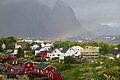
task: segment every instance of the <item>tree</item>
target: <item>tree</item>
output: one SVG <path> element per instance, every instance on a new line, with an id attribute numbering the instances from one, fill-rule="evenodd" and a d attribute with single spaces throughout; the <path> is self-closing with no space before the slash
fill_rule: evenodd
<path id="1" fill-rule="evenodd" d="M 3 43 L 1 39 L 0 42 L 0 52 L 2 52 L 3 51 L 2 46 Z"/>
<path id="2" fill-rule="evenodd" d="M 24 75 L 25 76 L 19 76 L 18 74 L 17 78 L 18 76 L 18 80 L 30 80 L 28 76 Z"/>
<path id="3" fill-rule="evenodd" d="M 24 57 L 24 53 L 22 48 L 18 48 L 17 58 L 18 57 L 19 58 Z"/>
<path id="4" fill-rule="evenodd" d="M 6 49 L 14 49 L 15 47 L 15 43 L 16 41 L 14 37 L 11 36 L 6 38 L 1 38 L 0 41 L 0 43 L 4 44 L 3 43 L 6 45 Z"/>
<path id="5" fill-rule="evenodd" d="M 31 50 L 30 45 L 31 47 L 30 43 L 26 43 L 28 44 L 24 45 L 23 49 L 26 50 Z"/>
<path id="6" fill-rule="evenodd" d="M 64 63 L 70 64 L 72 64 L 76 63 L 76 59 L 75 58 L 71 56 L 67 56 L 66 58 L 65 56 Z"/>
<path id="7" fill-rule="evenodd" d="M 55 48 L 57 47 L 64 46 L 62 44 L 64 43 L 61 41 L 55 41 L 53 44 L 53 45 Z"/>
<path id="8" fill-rule="evenodd" d="M 102 42 L 98 42 L 100 49 L 99 48 L 100 54 L 105 54 L 114 49 L 115 45 L 115 44 L 110 43 L 101 41 Z"/>

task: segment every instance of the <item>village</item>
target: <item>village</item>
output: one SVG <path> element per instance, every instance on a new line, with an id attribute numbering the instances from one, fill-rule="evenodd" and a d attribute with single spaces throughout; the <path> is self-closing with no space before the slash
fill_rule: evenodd
<path id="1" fill-rule="evenodd" d="M 3 50 L 4 51 L 0 53 L 0 66 L 1 64 L 0 70 L 0 74 L 2 74 L 4 75 L 6 79 L 16 79 L 19 75 L 19 77 L 22 76 L 27 75 L 27 78 L 28 76 L 30 80 L 64 80 L 63 77 L 62 71 L 52 64 L 52 63 L 63 64 L 69 63 L 72 64 L 76 63 L 77 65 L 80 64 L 89 62 L 93 62 L 97 60 L 98 60 L 99 56 L 101 55 L 100 52 L 101 47 L 100 46 L 96 46 L 86 45 L 83 47 L 77 44 L 71 44 L 71 46 L 69 41 L 66 41 L 66 44 L 60 44 L 59 45 L 60 41 L 52 42 L 48 41 L 36 40 L 27 40 L 23 39 L 21 40 L 16 40 L 14 45 L 14 49 L 6 49 L 7 47 L 5 43 L 4 42 L 1 46 Z M 120 57 L 120 45 L 115 45 L 117 46 L 114 46 L 113 50 L 109 51 L 110 54 L 115 55 L 116 59 Z M 108 59 L 110 60 L 114 60 L 114 57 L 109 56 Z M 76 61 L 73 60 L 75 59 Z M 68 61 L 67 59 L 68 57 Z"/>

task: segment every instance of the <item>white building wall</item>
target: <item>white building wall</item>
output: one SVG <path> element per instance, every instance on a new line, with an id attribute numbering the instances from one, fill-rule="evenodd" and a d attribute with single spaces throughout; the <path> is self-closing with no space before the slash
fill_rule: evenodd
<path id="1" fill-rule="evenodd" d="M 73 56 L 75 53 L 75 51 L 71 48 L 69 49 L 68 50 L 65 54 L 65 56 Z"/>

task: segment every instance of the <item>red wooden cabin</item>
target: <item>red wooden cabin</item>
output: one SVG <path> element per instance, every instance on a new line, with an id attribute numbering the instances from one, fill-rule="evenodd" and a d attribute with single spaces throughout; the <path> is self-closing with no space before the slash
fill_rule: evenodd
<path id="1" fill-rule="evenodd" d="M 23 67 L 19 66 L 13 66 L 12 68 L 11 66 L 10 72 L 11 72 L 15 74 L 23 74 L 25 71 Z"/>
<path id="2" fill-rule="evenodd" d="M 48 77 L 49 79 L 53 79 L 58 80 L 62 78 L 61 72 L 57 71 L 53 71 L 48 73 Z"/>
<path id="3" fill-rule="evenodd" d="M 16 61 L 18 60 L 14 61 L 8 61 L 7 63 L 9 64 L 8 69 L 7 71 L 11 71 L 11 67 L 12 68 L 15 66 L 23 67 L 24 71 L 24 73 L 26 73 L 30 71 L 33 71 L 34 69 L 34 64 L 32 62 L 20 61 Z"/>
<path id="4" fill-rule="evenodd" d="M 31 62 L 25 62 L 23 65 L 23 66 L 25 70 L 25 72 L 32 71 L 34 70 L 34 64 Z"/>
<path id="5" fill-rule="evenodd" d="M 50 65 L 42 64 L 38 64 L 40 65 L 35 66 L 35 68 L 33 72 L 36 74 L 43 75 L 47 75 L 49 72 L 57 70 L 56 69 L 56 68 Z"/>
<path id="6" fill-rule="evenodd" d="M 40 57 L 43 58 L 47 57 L 47 51 L 41 51 L 40 53 Z"/>
<path id="7" fill-rule="evenodd" d="M 23 66 L 26 61 L 21 61 L 23 60 L 19 61 L 21 60 L 10 60 L 12 61 L 7 61 L 8 64 L 14 66 Z"/>

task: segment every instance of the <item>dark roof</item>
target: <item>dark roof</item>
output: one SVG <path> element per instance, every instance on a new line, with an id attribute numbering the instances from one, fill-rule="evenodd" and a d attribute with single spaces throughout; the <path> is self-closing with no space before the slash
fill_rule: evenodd
<path id="1" fill-rule="evenodd" d="M 39 50 L 43 47 L 39 47 L 34 50 Z"/>
<path id="2" fill-rule="evenodd" d="M 40 47 L 42 47 L 41 44 L 42 43 L 35 43 Z"/>
<path id="3" fill-rule="evenodd" d="M 52 71 L 52 74 L 61 74 L 61 72 L 59 71 Z"/>
<path id="4" fill-rule="evenodd" d="M 8 64 L 12 64 L 13 61 L 7 61 Z"/>
<path id="5" fill-rule="evenodd" d="M 50 65 L 44 64 L 39 64 L 34 67 L 37 69 L 41 69 L 41 70 L 47 67 L 48 66 Z"/>
<path id="6" fill-rule="evenodd" d="M 52 53 L 55 49 L 56 48 L 50 48 L 48 51 L 48 53 Z"/>
<path id="7" fill-rule="evenodd" d="M 23 70 L 24 68 L 20 66 L 13 66 L 14 69 L 19 70 Z"/>
<path id="8" fill-rule="evenodd" d="M 26 45 L 28 43 L 26 42 L 16 42 L 17 45 Z"/>
<path id="9" fill-rule="evenodd" d="M 13 62 L 13 61 L 16 62 L 17 61 L 18 64 L 22 64 L 26 62 L 27 61 L 22 61 L 16 60 L 12 60 L 12 61 L 7 61 L 8 64 L 12 64 Z"/>
<path id="10" fill-rule="evenodd" d="M 69 47 L 62 47 L 62 48 L 61 52 L 66 53 L 68 51 Z"/>
<path id="11" fill-rule="evenodd" d="M 120 53 L 120 51 L 114 50 L 107 53 L 111 54 L 116 55 Z"/>
<path id="12" fill-rule="evenodd" d="M 20 63 L 22 64 L 26 62 L 27 61 L 23 61 L 21 60 L 17 62 Z"/>
<path id="13" fill-rule="evenodd" d="M 9 54 L 8 58 L 11 58 L 16 56 L 10 55 Z"/>

